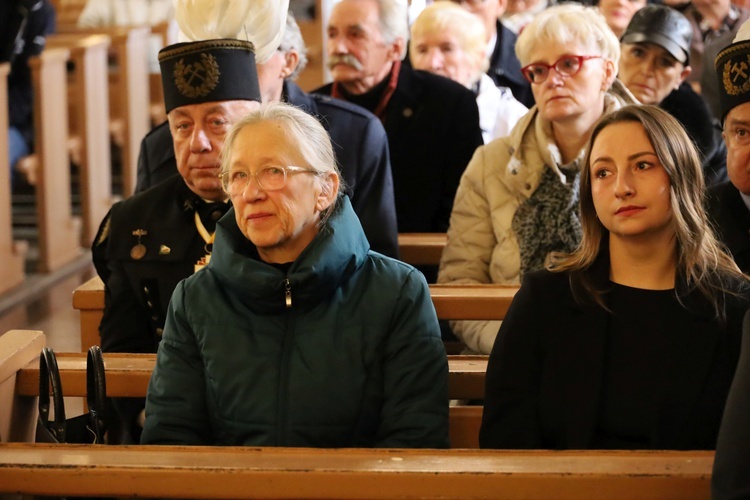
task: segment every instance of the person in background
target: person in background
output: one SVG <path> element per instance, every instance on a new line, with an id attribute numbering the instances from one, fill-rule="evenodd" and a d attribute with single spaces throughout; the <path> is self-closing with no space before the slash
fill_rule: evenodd
<path id="1" fill-rule="evenodd" d="M 408 34 L 406 3 L 401 0 L 342 0 L 332 8 L 327 30 L 328 62 L 334 81 L 314 92 L 344 99 L 371 111 L 383 122 L 388 136 L 399 232 L 446 232 L 459 180 L 475 149 L 483 143 L 475 97 L 468 89 L 448 79 L 413 69 L 402 61 L 406 53 Z"/>
<path id="2" fill-rule="evenodd" d="M 282 101 L 295 105 L 319 119 L 331 136 L 337 160 L 341 170 L 352 205 L 360 220 L 373 250 L 392 257 L 398 257 L 398 237 L 393 185 L 386 132 L 379 120 L 363 108 L 338 99 L 304 92 L 293 82 L 307 64 L 306 47 L 299 28 L 293 16 L 289 12 L 280 46 L 266 62 L 256 64 L 262 102 Z M 155 129 L 144 138 L 139 155 L 137 193 L 155 185 L 178 171 L 173 148 L 168 147 L 172 140 L 169 126 L 165 124 Z"/>
<path id="3" fill-rule="evenodd" d="M 501 17 L 503 24 L 516 34 L 520 34 L 523 29 L 531 22 L 536 14 L 555 4 L 557 0 L 508 0 L 506 9 L 504 13 Z"/>
<path id="4" fill-rule="evenodd" d="M 692 70 L 689 59 L 692 31 L 689 21 L 675 9 L 661 5 L 649 5 L 636 12 L 621 39 L 621 55 L 618 78 L 635 96 L 641 103 L 656 105 L 667 111 L 680 121 L 699 149 L 703 165 L 705 183 L 709 186 L 726 180 L 726 149 L 721 137 L 721 127 L 703 100 L 686 81 Z"/>
<path id="5" fill-rule="evenodd" d="M 515 124 L 528 110 L 525 106 L 516 100 L 508 88 L 498 88 L 493 81 L 485 72 L 487 65 L 485 50 L 485 29 L 480 19 L 469 12 L 450 2 L 440 1 L 427 6 L 417 18 L 411 28 L 410 55 L 412 67 L 447 77 L 474 91 L 479 112 L 480 126 L 485 144 L 489 143 L 492 139 L 508 135 Z"/>
<path id="6" fill-rule="evenodd" d="M 509 0 L 451 0 L 480 18 L 484 24 L 487 38 L 486 54 L 489 58 L 489 66 L 486 72 L 498 87 L 506 87 L 510 89 L 517 100 L 529 108 L 534 105 L 534 99 L 529 82 L 524 78 L 521 72 L 521 66 L 515 54 L 515 47 L 517 35 L 503 24 L 500 19 L 505 12 Z"/>
<path id="7" fill-rule="evenodd" d="M 504 319 L 488 362 L 480 447 L 490 448 L 711 450 L 715 447 L 724 405 L 738 360 L 743 316 L 750 305 L 750 283 L 716 240 L 703 207 L 705 187 L 698 152 L 678 121 L 659 107 L 633 104 L 603 117 L 592 132 L 580 180 L 580 208 L 583 238 L 574 252 L 554 255 L 544 270 L 527 274 Z"/>
<path id="8" fill-rule="evenodd" d="M 214 255 L 206 268 L 180 283 L 174 292 L 155 368 L 148 389 L 142 444 L 229 445 L 259 446 L 445 448 L 448 444 L 447 360 L 426 280 L 414 267 L 370 251 L 363 230 L 342 189 L 329 135 L 314 117 L 290 105 L 273 101 L 242 119 L 228 134 L 222 156 L 221 179 L 234 208 L 218 223 Z"/>
<path id="9" fill-rule="evenodd" d="M 729 0 L 692 0 L 680 9 L 690 22 L 693 28 L 693 36 L 690 52 L 690 59 L 693 70 L 687 80 L 701 93 L 699 85 L 703 71 L 713 73 L 713 69 L 710 59 L 704 57 L 704 54 L 715 54 L 719 51 L 713 48 L 716 44 L 726 43 L 726 37 L 728 33 L 737 33 L 738 29 L 750 16 L 750 11 L 734 4 Z"/>
<path id="10" fill-rule="evenodd" d="M 608 25 L 619 39 L 624 33 L 634 14 L 640 9 L 646 6 L 648 0 L 599 0 L 597 7 L 605 18 Z"/>
<path id="11" fill-rule="evenodd" d="M 460 284 L 519 284 L 523 273 L 542 268 L 549 252 L 572 251 L 578 243 L 581 233 L 577 209 L 579 176 L 586 143 L 595 122 L 603 115 L 635 100 L 614 78 L 620 54 L 620 44 L 597 9 L 574 4 L 554 6 L 538 14 L 519 36 L 516 51 L 534 93 L 536 104 L 514 127 L 509 137 L 496 140 L 478 149 L 462 177 L 451 218 L 447 244 L 442 254 L 438 282 Z M 471 352 L 489 354 L 499 327 L 498 321 L 457 321 L 452 323 L 453 331 Z"/>
<path id="12" fill-rule="evenodd" d="M 708 210 L 721 241 L 725 244 L 737 264 L 746 274 L 750 274 L 750 74 L 742 68 L 750 56 L 750 22 L 745 22 L 734 42 L 721 51 L 715 61 L 715 74 L 720 92 L 721 116 L 723 123 L 723 136 L 727 150 L 727 171 L 729 180 L 712 187 L 708 193 Z"/>
<path id="13" fill-rule="evenodd" d="M 114 205 L 101 224 L 92 247 L 94 265 L 105 286 L 105 307 L 100 327 L 101 345 L 103 352 L 156 353 L 162 335 L 169 301 L 178 282 L 202 268 L 211 256 L 216 222 L 231 208 L 219 179 L 219 156 L 225 135 L 236 121 L 259 105 L 260 98 L 252 43 L 238 40 L 211 40 L 171 45 L 160 52 L 165 105 L 173 143 L 172 147 L 178 166 L 175 174 L 152 188 Z M 115 400 L 123 425 L 117 440 L 137 442 L 140 431 L 138 416 L 143 408 L 143 401 Z"/>
<path id="14" fill-rule="evenodd" d="M 46 37 L 56 31 L 56 13 L 52 4 L 47 0 L 7 0 L 2 3 L 0 14 L 0 62 L 10 62 L 11 66 L 7 84 L 8 92 L 8 135 L 10 175 L 12 181 L 20 159 L 32 153 L 34 149 L 33 92 L 29 59 L 41 53 L 44 48 Z"/>

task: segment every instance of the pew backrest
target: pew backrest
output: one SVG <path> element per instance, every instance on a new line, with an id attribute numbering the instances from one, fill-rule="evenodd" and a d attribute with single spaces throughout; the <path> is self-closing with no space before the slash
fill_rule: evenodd
<path id="1" fill-rule="evenodd" d="M 423 498 L 523 499 L 534 498 L 578 499 L 706 499 L 710 497 L 710 481 L 713 452 L 579 452 L 468 450 L 337 449 L 143 446 L 52 445 L 12 443 L 0 445 L 0 492 L 46 495 L 205 499 L 210 498 L 410 499 Z"/>

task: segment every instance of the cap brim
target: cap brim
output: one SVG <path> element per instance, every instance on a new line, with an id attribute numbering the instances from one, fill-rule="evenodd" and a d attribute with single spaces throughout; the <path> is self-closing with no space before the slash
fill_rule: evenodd
<path id="1" fill-rule="evenodd" d="M 670 39 L 657 33 L 627 33 L 621 38 L 621 43 L 633 44 L 636 43 L 650 43 L 658 45 L 662 47 L 670 53 L 675 59 L 681 63 L 686 64 L 688 60 L 688 54 L 677 44 Z"/>

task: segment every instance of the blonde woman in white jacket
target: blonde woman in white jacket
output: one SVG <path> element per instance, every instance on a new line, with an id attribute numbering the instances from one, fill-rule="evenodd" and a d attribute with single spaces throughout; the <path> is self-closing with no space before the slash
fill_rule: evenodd
<path id="1" fill-rule="evenodd" d="M 524 272 L 542 268 L 547 255 L 554 251 L 572 251 L 580 239 L 580 223 L 578 219 L 578 175 L 592 127 L 602 115 L 636 100 L 615 78 L 620 54 L 619 43 L 597 10 L 577 4 L 552 6 L 538 14 L 519 36 L 516 50 L 524 75 L 530 81 L 536 104 L 515 126 L 508 137 L 499 138 L 477 149 L 460 182 L 451 216 L 447 245 L 443 253 L 438 279 L 438 283 L 471 284 L 519 284 Z M 470 352 L 490 354 L 500 325 L 499 321 L 458 321 L 451 324 L 455 335 L 464 342 Z"/>

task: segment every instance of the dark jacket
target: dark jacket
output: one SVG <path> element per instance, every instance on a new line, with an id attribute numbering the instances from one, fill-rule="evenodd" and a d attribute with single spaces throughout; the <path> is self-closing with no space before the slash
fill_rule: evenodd
<path id="1" fill-rule="evenodd" d="M 750 498 L 750 313 L 745 316 L 743 327 L 743 341 L 741 355 L 727 401 L 718 439 L 711 483 L 713 500 L 738 500 Z"/>
<path id="2" fill-rule="evenodd" d="M 404 63 L 401 68 L 395 90 L 385 110 L 384 124 L 388 137 L 394 185 L 398 226 L 399 232 L 443 232 L 447 230 L 454 197 L 462 174 L 477 147 L 483 144 L 475 97 L 472 92 L 449 79 L 422 71 L 416 71 Z M 329 95 L 332 91 L 332 83 L 318 89 L 314 92 Z"/>
<path id="3" fill-rule="evenodd" d="M 284 85 L 283 100 L 300 108 L 317 118 L 330 134 L 337 160 L 355 211 L 360 219 L 372 249 L 389 256 L 398 257 L 397 227 L 393 187 L 386 134 L 381 124 L 373 115 L 362 108 L 343 101 L 323 96 L 304 93 L 296 84 L 287 81 Z M 168 124 L 162 124 L 147 135 L 142 142 L 138 163 L 138 178 L 136 192 L 143 191 L 178 171 Z"/>
<path id="4" fill-rule="evenodd" d="M 535 103 L 530 84 L 523 76 L 521 72 L 521 65 L 515 53 L 515 47 L 517 35 L 507 28 L 498 20 L 496 24 L 497 28 L 497 37 L 495 46 L 490 58 L 487 73 L 493 80 L 496 85 L 510 88 L 515 98 L 530 109 Z"/>
<path id="5" fill-rule="evenodd" d="M 97 272 L 105 284 L 105 307 L 100 329 L 102 349 L 106 352 L 150 353 L 156 352 L 164 325 L 168 304 L 174 289 L 179 281 L 193 274 L 197 260 L 206 254 L 205 243 L 195 226 L 195 210 L 206 204 L 189 189 L 180 175 L 176 174 L 157 186 L 114 205 L 100 227 L 92 248 L 92 255 Z M 139 242 L 147 249 L 142 257 L 130 255 Z M 140 229 L 148 233 L 139 237 L 132 233 Z"/>
<path id="6" fill-rule="evenodd" d="M 746 274 L 750 274 L 750 211 L 745 204 L 738 189 L 730 181 L 726 181 L 709 189 L 708 194 L 708 213 L 717 232 L 717 236 L 726 246 L 740 269 Z"/>
<path id="7" fill-rule="evenodd" d="M 411 266 L 369 251 L 369 246 L 346 196 L 324 227 L 286 272 L 259 260 L 256 249 L 239 230 L 232 210 L 219 222 L 215 251 L 209 265 L 176 287 L 165 330 L 148 392 L 142 443 L 272 446 L 345 447 L 447 447 L 448 439 L 447 363 L 436 316 L 424 278 Z"/>
<path id="8" fill-rule="evenodd" d="M 726 163 L 727 151 L 723 140 L 721 127 L 701 96 L 697 94 L 687 82 L 683 82 L 680 86 L 669 94 L 658 106 L 663 109 L 679 120 L 693 139 L 700 153 L 706 185 L 710 186 L 727 180 Z"/>
<path id="9" fill-rule="evenodd" d="M 519 448 L 586 449 L 592 447 L 602 401 L 609 313 L 596 304 L 582 305 L 574 299 L 568 274 L 540 271 L 527 274 L 500 328 L 487 368 L 485 406 L 479 444 L 485 448 Z M 746 290 L 742 299 L 728 296 L 727 323 L 723 328 L 713 317 L 713 311 L 701 297 L 691 294 L 684 298 L 685 313 L 669 319 L 675 330 L 682 333 L 677 341 L 670 337 L 671 349 L 663 353 L 665 372 L 671 375 L 669 379 L 656 381 L 666 387 L 660 396 L 650 442 L 654 449 L 714 449 L 723 408 L 739 353 L 742 317 L 749 304 Z M 598 266 L 595 280 L 607 282 L 609 259 L 601 259 L 607 264 Z"/>

